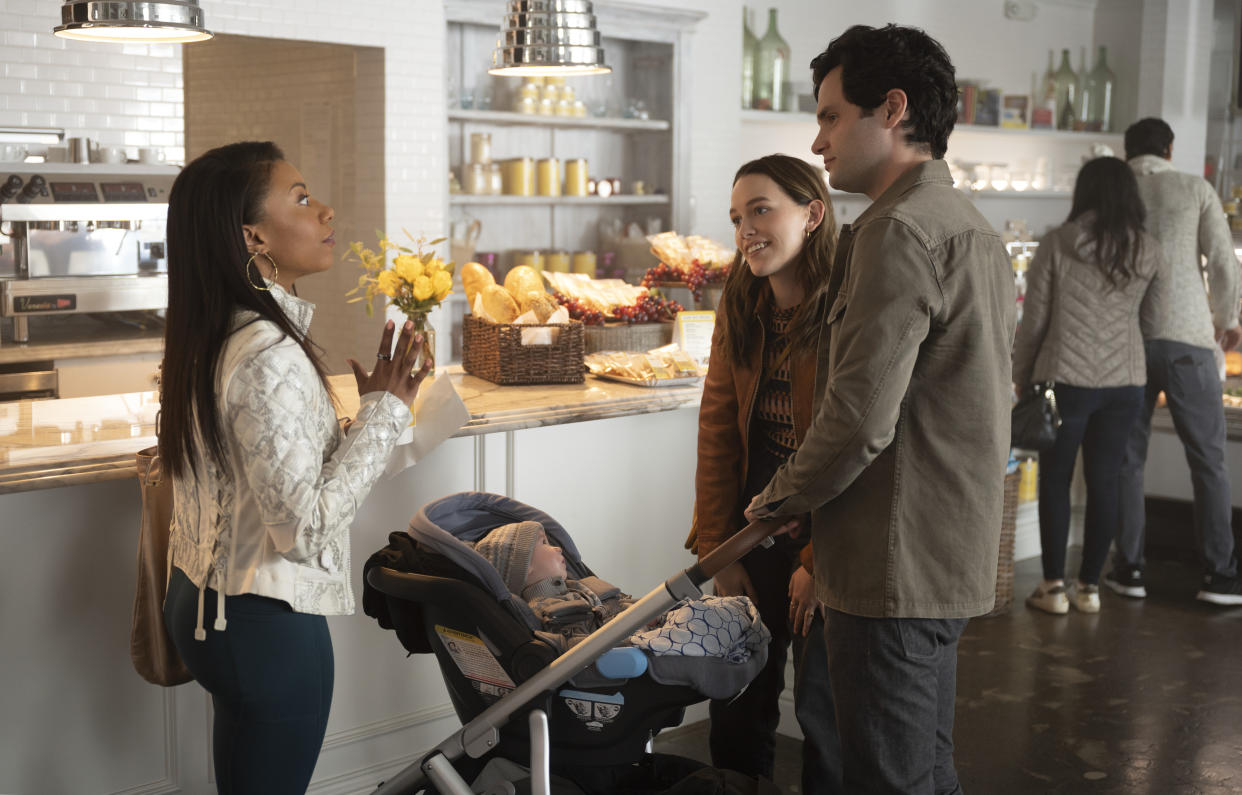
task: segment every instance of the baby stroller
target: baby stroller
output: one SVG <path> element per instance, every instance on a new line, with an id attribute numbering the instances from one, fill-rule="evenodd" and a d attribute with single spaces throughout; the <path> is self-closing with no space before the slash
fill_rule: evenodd
<path id="1" fill-rule="evenodd" d="M 766 662 L 766 647 L 741 666 L 717 659 L 646 656 L 636 648 L 614 648 L 683 599 L 700 598 L 702 585 L 777 529 L 779 522 L 754 522 L 704 559 L 660 585 L 562 655 L 537 634 L 541 624 L 524 601 L 509 592 L 497 571 L 470 546 L 500 525 L 529 520 L 542 524 L 550 543 L 562 549 L 570 579 L 592 576 L 567 531 L 546 513 L 500 495 L 466 491 L 428 504 L 412 519 L 408 533 L 391 533 L 389 546 L 371 556 L 365 567 L 364 611 L 392 630 L 410 653 L 435 653 L 457 714 L 465 725 L 424 757 L 381 785 L 375 795 L 424 792 L 431 784 L 441 793 L 515 792 L 514 781 L 528 777 L 531 792 L 658 792 L 703 766 L 690 760 L 646 754 L 648 742 L 660 729 L 680 724 L 686 706 L 711 698 L 727 698 L 741 691 Z M 529 773 L 515 766 L 530 759 Z M 702 666 L 719 665 L 702 676 Z"/>

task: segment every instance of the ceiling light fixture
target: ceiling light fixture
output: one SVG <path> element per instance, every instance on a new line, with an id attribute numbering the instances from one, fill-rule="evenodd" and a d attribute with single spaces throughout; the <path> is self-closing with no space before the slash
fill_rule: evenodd
<path id="1" fill-rule="evenodd" d="M 61 9 L 62 24 L 54 28 L 55 35 L 70 39 L 101 42 L 154 43 L 187 43 L 211 39 L 213 34 L 204 27 L 204 15 L 195 0 L 65 0 Z"/>
<path id="2" fill-rule="evenodd" d="M 602 74 L 612 71 L 606 64 L 591 0 L 509 0 L 489 73 L 495 75 L 523 76 L 574 75 Z"/>

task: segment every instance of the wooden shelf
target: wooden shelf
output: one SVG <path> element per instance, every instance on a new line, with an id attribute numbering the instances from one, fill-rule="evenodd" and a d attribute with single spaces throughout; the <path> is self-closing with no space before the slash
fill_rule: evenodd
<path id="1" fill-rule="evenodd" d="M 527 196 L 454 194 L 449 197 L 450 204 L 462 206 L 515 206 L 526 205 L 530 206 L 547 205 L 603 207 L 610 206 L 667 205 L 670 200 L 666 194 L 645 195 L 616 195 L 605 198 L 593 196 Z"/>
<path id="2" fill-rule="evenodd" d="M 647 120 L 598 117 L 572 117 L 524 114 L 507 111 L 475 110 L 454 109 L 448 111 L 448 121 L 470 122 L 499 125 L 549 127 L 558 128 L 608 130 L 623 132 L 668 131 L 671 126 L 668 120 Z"/>

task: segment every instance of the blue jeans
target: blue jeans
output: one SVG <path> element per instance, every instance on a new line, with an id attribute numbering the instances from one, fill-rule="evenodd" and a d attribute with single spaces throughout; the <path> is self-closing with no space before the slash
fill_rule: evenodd
<path id="1" fill-rule="evenodd" d="M 1143 566 L 1146 521 L 1143 482 L 1152 414 L 1158 393 L 1163 390 L 1176 431 L 1184 447 L 1191 476 L 1194 498 L 1194 529 L 1206 573 L 1232 577 L 1238 573 L 1233 534 L 1230 484 L 1225 462 L 1226 433 L 1218 372 L 1212 350 L 1165 340 L 1152 340 L 1145 344 L 1148 379 L 1142 416 L 1132 429 L 1123 460 L 1121 486 L 1121 519 L 1116 540 L 1117 565 Z"/>
<path id="2" fill-rule="evenodd" d="M 842 747 L 844 790 L 852 795 L 954 795 L 962 792 L 953 763 L 953 731 L 958 641 L 967 624 L 967 619 L 864 618 L 829 609 L 826 626 L 829 668 Z"/>
<path id="3" fill-rule="evenodd" d="M 332 647 L 325 617 L 294 612 L 286 602 L 254 595 L 226 596 L 227 629 L 218 632 L 212 628 L 216 613 L 216 591 L 209 589 L 205 592 L 204 620 L 207 636 L 203 642 L 193 639 L 199 591 L 179 568 L 173 568 L 164 609 L 165 623 L 181 657 L 196 680 L 211 694 L 214 711 L 213 737 L 215 774 L 220 795 L 303 795 L 307 788 L 324 738 L 332 695 L 334 671 Z"/>
<path id="4" fill-rule="evenodd" d="M 1087 498 L 1082 561 L 1077 579 L 1086 584 L 1097 584 L 1118 526 L 1122 460 L 1126 444 L 1140 415 L 1144 392 L 1143 386 L 1088 388 L 1059 384 L 1054 389 L 1062 422 L 1054 447 L 1039 455 L 1039 509 L 1041 552 L 1044 578 L 1050 580 L 1064 579 L 1070 519 L 1070 488 L 1078 450 L 1082 449 Z"/>

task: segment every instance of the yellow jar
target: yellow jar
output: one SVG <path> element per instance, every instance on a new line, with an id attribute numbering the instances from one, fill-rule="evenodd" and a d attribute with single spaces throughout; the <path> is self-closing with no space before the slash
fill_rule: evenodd
<path id="1" fill-rule="evenodd" d="M 520 252 L 515 259 L 515 266 L 519 266 L 523 265 L 528 266 L 538 271 L 542 271 L 544 267 L 544 262 L 542 254 L 538 251 L 529 251 L 527 252 Z"/>
<path id="2" fill-rule="evenodd" d="M 535 169 L 533 159 L 528 157 L 520 157 L 505 161 L 505 166 L 503 174 L 503 185 L 504 193 L 508 195 L 527 196 L 533 196 L 535 184 Z"/>
<path id="3" fill-rule="evenodd" d="M 472 133 L 470 139 L 470 151 L 471 153 L 470 162 L 486 164 L 491 162 L 491 137 L 489 133 Z"/>
<path id="4" fill-rule="evenodd" d="M 552 272 L 559 272 L 566 273 L 570 271 L 570 255 L 564 251 L 552 251 L 547 253 L 544 259 L 544 270 Z"/>
<path id="5" fill-rule="evenodd" d="M 1018 463 L 1020 475 L 1018 490 L 1018 502 L 1028 502 L 1036 500 L 1038 496 L 1038 460 L 1033 459 L 1024 459 Z"/>
<path id="6" fill-rule="evenodd" d="M 538 196 L 561 196 L 561 181 L 559 160 L 555 158 L 545 158 L 538 161 L 536 169 L 536 181 Z"/>
<path id="7" fill-rule="evenodd" d="M 571 272 L 584 274 L 594 279 L 596 272 L 596 256 L 594 252 L 590 251 L 578 251 L 573 253 L 571 260 Z"/>
<path id="8" fill-rule="evenodd" d="M 588 167 L 587 160 L 583 158 L 574 158 L 565 160 L 564 194 L 568 196 L 588 196 Z"/>
<path id="9" fill-rule="evenodd" d="M 480 195 L 487 194 L 489 190 L 489 179 L 487 171 L 488 166 L 484 163 L 473 162 L 466 164 L 463 168 L 463 178 L 462 182 L 466 193 L 474 195 Z"/>

